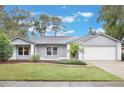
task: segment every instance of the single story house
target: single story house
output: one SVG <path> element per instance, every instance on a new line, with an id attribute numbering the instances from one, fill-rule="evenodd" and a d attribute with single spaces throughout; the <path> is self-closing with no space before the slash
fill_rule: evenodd
<path id="1" fill-rule="evenodd" d="M 124 43 L 122 43 L 122 53 L 124 53 Z"/>
<path id="2" fill-rule="evenodd" d="M 80 49 L 77 55 L 77 59 L 82 60 L 121 60 L 121 50 L 122 52 L 121 46 L 121 42 L 118 40 L 106 35 L 102 33 L 96 33 L 92 32 L 94 33 L 90 33 L 84 36 L 79 37 L 69 36 L 55 36 L 57 37 L 51 36 L 47 36 L 43 37 L 36 39 L 38 38 L 33 38 L 27 39 L 19 37 L 16 37 L 11 40 L 11 42 L 14 48 L 12 58 L 11 56 L 10 60 L 28 60 L 32 57 L 31 56 L 35 54 L 40 55 L 40 59 L 43 60 L 49 60 L 66 59 L 70 59 L 70 54 L 69 50 L 71 42 L 72 43 L 76 43 L 80 45 L 78 46 L 84 50 L 81 51 Z"/>

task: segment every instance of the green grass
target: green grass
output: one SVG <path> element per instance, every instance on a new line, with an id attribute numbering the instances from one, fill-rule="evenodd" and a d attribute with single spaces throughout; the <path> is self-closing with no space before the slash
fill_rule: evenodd
<path id="1" fill-rule="evenodd" d="M 87 64 L 83 61 L 75 59 L 68 59 L 70 60 L 66 59 L 60 59 L 62 60 L 57 60 L 53 62 L 56 63 L 61 64 L 74 65 L 85 65 Z"/>
<path id="2" fill-rule="evenodd" d="M 122 80 L 116 76 L 113 75 L 98 68 L 93 66 L 85 66 L 81 65 L 75 66 L 69 65 L 57 64 L 53 64 L 47 63 L 49 64 L 44 63 L 40 64 L 36 63 L 37 64 L 33 63 L 27 63 L 23 64 L 1 64 L 0 67 L 0 80 Z"/>

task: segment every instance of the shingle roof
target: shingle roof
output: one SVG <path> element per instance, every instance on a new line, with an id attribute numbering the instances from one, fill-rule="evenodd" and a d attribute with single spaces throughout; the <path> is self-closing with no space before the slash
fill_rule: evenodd
<path id="1" fill-rule="evenodd" d="M 107 37 L 118 42 L 120 42 L 120 41 L 111 37 L 101 33 L 90 33 L 86 35 L 81 37 L 73 36 L 55 36 L 57 37 L 53 36 L 45 36 L 40 38 L 36 38 L 30 37 L 32 38 L 25 39 L 26 41 L 33 42 L 37 44 L 65 44 L 70 43 L 77 42 L 81 40 L 84 42 L 95 37 L 95 36 L 102 35 Z M 17 36 L 16 38 L 18 38 Z"/>
<path id="2" fill-rule="evenodd" d="M 85 41 L 90 38 L 95 36 L 97 34 L 93 34 L 91 33 L 92 34 L 88 33 L 87 35 L 74 39 L 68 42 L 69 43 L 80 41 L 80 40 Z"/>
<path id="3" fill-rule="evenodd" d="M 65 44 L 71 40 L 78 38 L 79 37 L 71 36 L 55 36 L 57 37 L 51 36 L 44 36 L 46 37 L 36 38 L 30 38 L 30 40 L 39 44 Z"/>
<path id="4" fill-rule="evenodd" d="M 95 37 L 99 35 L 102 35 L 113 40 L 117 42 L 121 42 L 122 44 L 122 42 L 114 38 L 109 36 L 102 33 L 91 32 L 93 33 L 89 33 L 86 35 L 73 40 L 72 40 L 67 43 L 77 42 L 81 40 L 84 42 Z"/>

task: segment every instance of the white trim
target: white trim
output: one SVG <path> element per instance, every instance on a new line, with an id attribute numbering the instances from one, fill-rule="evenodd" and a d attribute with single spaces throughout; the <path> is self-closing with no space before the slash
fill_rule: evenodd
<path id="1" fill-rule="evenodd" d="M 122 52 L 121 43 L 118 43 L 117 50 L 117 60 L 121 60 L 121 54 Z"/>
<path id="2" fill-rule="evenodd" d="M 67 44 L 67 59 L 70 59 L 70 53 L 69 48 L 70 50 L 70 44 Z"/>
<path id="3" fill-rule="evenodd" d="M 17 48 L 17 56 L 29 56 L 30 54 L 30 46 L 28 45 L 18 45 Z M 24 54 L 25 50 L 24 52 L 24 47 L 28 47 L 29 48 L 28 55 L 26 55 Z M 19 55 L 19 47 L 22 47 L 23 51 L 22 49 L 22 55 Z"/>
<path id="4" fill-rule="evenodd" d="M 102 35 L 111 39 L 117 42 L 123 43 L 121 42 L 123 41 L 119 41 L 118 39 L 112 37 L 102 33 L 99 35 Z"/>
<path id="5" fill-rule="evenodd" d="M 93 36 L 92 36 L 88 38 L 84 41 L 82 42 L 85 42 L 97 36 L 101 35 L 115 41 L 118 42 L 122 43 L 122 42 L 110 36 L 106 35 L 102 33 L 94 33 Z M 86 37 L 90 35 L 92 35 L 93 34 L 89 34 L 89 35 L 83 36 L 75 40 L 68 42 L 69 43 L 73 43 L 74 42 L 78 43 L 79 42 Z"/>
<path id="6" fill-rule="evenodd" d="M 31 56 L 35 54 L 34 52 L 35 52 L 34 46 L 36 46 L 32 44 L 30 45 L 31 47 Z"/>
<path id="7" fill-rule="evenodd" d="M 12 42 L 14 40 L 19 39 L 24 41 L 28 43 L 36 45 L 36 43 L 30 40 L 25 39 L 20 37 L 14 37 L 16 38 L 12 38 L 11 41 Z"/>
<path id="8" fill-rule="evenodd" d="M 16 60 L 16 47 L 17 46 L 13 45 L 13 51 L 12 55 L 9 60 Z"/>
<path id="9" fill-rule="evenodd" d="M 82 49 L 83 47 L 83 45 L 79 44 L 79 45 L 78 58 L 79 60 L 83 60 L 83 51 L 79 49 Z"/>

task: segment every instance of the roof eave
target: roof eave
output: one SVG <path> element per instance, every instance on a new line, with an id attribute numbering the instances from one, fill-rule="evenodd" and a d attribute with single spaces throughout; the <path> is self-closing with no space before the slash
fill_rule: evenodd
<path id="1" fill-rule="evenodd" d="M 27 39 L 25 39 L 21 37 L 15 37 L 10 40 L 12 41 L 16 39 L 20 39 L 27 42 L 32 44 L 37 45 L 37 43 Z"/>
<path id="2" fill-rule="evenodd" d="M 99 33 L 102 35 L 112 39 L 118 42 L 123 43 L 123 42 L 117 39 L 110 36 L 106 35 L 102 33 Z"/>
<path id="3" fill-rule="evenodd" d="M 54 44 L 63 45 L 68 43 L 38 43 L 38 45 L 42 44 L 46 44 L 51 45 L 49 44 Z"/>

